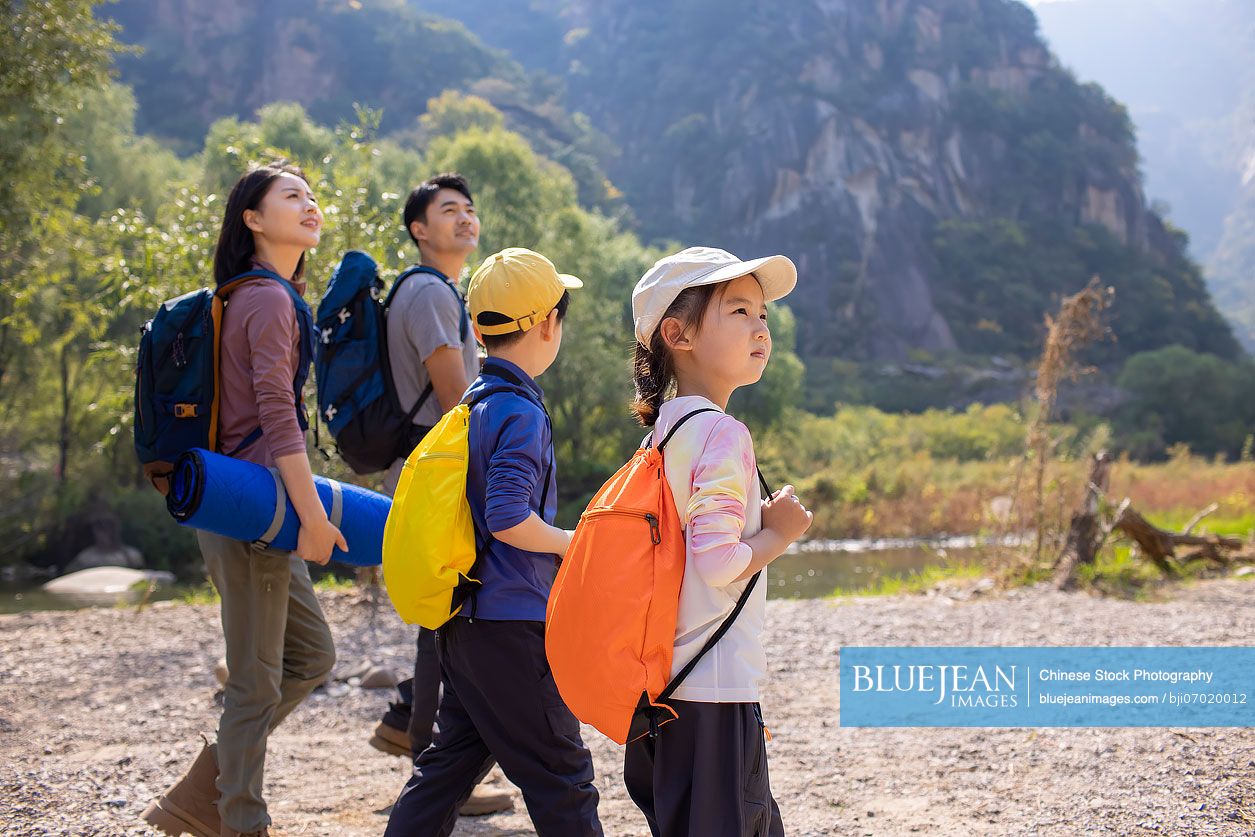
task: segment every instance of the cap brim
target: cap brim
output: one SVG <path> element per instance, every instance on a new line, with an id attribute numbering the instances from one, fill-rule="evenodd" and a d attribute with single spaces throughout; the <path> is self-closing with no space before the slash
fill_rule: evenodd
<path id="1" fill-rule="evenodd" d="M 572 275 L 558 273 L 558 276 L 564 288 L 571 289 L 578 289 L 583 287 L 583 281 Z"/>
<path id="2" fill-rule="evenodd" d="M 762 288 L 766 302 L 776 301 L 786 296 L 794 289 L 797 279 L 796 267 L 790 259 L 782 255 L 775 255 L 767 257 L 725 265 L 696 281 L 691 286 L 717 284 L 751 274 L 755 275 Z"/>

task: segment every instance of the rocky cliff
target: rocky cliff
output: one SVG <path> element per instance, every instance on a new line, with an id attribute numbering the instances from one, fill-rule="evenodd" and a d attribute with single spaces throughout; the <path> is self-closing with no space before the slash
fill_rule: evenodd
<path id="1" fill-rule="evenodd" d="M 185 0 L 122 0 L 103 9 L 124 24 L 123 40 L 143 44 L 148 54 L 123 64 L 123 79 L 136 87 L 142 129 L 198 139 L 211 118 L 250 113 L 272 99 L 295 99 L 326 124 L 352 117 L 353 102 L 384 108 L 384 131 L 410 127 L 428 98 L 452 87 L 488 97 L 542 152 L 574 170 L 586 205 L 613 206 L 603 168 L 626 197 L 640 231 L 650 240 L 716 244 L 744 254 L 787 252 L 801 267 L 802 281 L 789 303 L 799 316 L 800 351 L 806 359 L 907 360 L 922 354 L 1034 355 L 1043 315 L 1097 274 L 1118 290 L 1110 359 L 1175 343 L 1232 358 L 1241 352 L 1177 234 L 1146 206 L 1130 119 L 1097 85 L 1081 85 L 1050 55 L 1026 6 L 1006 0 L 657 0 L 430 0 L 466 25 L 431 17 L 420 0 L 278 0 L 265 6 L 230 0 L 206 6 Z M 616 148 L 594 141 L 600 130 Z"/>
<path id="2" fill-rule="evenodd" d="M 1229 355 L 1237 349 L 1174 237 L 1145 203 L 1130 124 L 1124 110 L 1095 86 L 1082 86 L 1060 68 L 1038 36 L 1034 16 L 1025 6 L 1005 0 L 802 0 L 783 6 L 738 0 L 639 0 L 570 4 L 571 97 L 624 151 L 612 171 L 649 235 L 714 242 L 748 254 L 782 250 L 796 258 L 804 279 L 791 303 L 801 319 L 804 354 L 902 359 L 914 352 L 987 349 L 980 331 L 1033 333 L 1044 311 L 1100 271 L 1135 306 L 1144 293 L 1164 294 L 1153 315 L 1193 344 Z M 1007 222 L 1024 241 L 982 260 L 1006 259 L 1002 272 L 973 285 L 969 260 L 953 258 L 956 232 L 978 233 L 993 222 Z M 1051 276 L 1031 263 L 1040 243 L 1059 258 Z M 1104 258 L 1087 258 L 1081 233 L 1098 239 Z M 1032 304 L 1016 308 L 1006 291 L 1032 296 Z M 1009 351 L 1026 350 L 1034 340 L 1002 340 Z M 1128 334 L 1135 350 L 1145 335 Z"/>
<path id="3" fill-rule="evenodd" d="M 119 59 L 122 80 L 134 87 L 139 104 L 137 128 L 177 142 L 199 143 L 211 121 L 226 116 L 250 117 L 261 106 L 276 101 L 298 101 L 317 119 L 330 125 L 353 117 L 354 102 L 384 109 L 386 131 L 411 126 L 429 99 L 448 89 L 465 89 L 484 78 L 499 79 L 508 86 L 522 79 L 517 64 L 485 47 L 459 23 L 423 16 L 399 3 L 350 0 L 269 0 L 265 3 L 231 0 L 198 3 L 187 0 L 121 0 L 102 6 L 98 13 L 116 20 L 122 27 L 119 40 L 141 47 L 142 53 Z"/>

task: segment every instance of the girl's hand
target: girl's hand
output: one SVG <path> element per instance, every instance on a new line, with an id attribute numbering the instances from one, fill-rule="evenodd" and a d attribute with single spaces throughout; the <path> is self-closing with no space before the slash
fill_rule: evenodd
<path id="1" fill-rule="evenodd" d="M 804 507 L 797 496 L 793 485 L 786 485 L 763 503 L 762 514 L 763 528 L 771 530 L 788 542 L 794 541 L 807 531 L 813 521 L 813 514 Z"/>
<path id="2" fill-rule="evenodd" d="M 312 525 L 302 525 L 299 530 L 296 554 L 305 561 L 325 566 L 329 561 L 333 550 L 337 546 L 343 551 L 348 552 L 347 543 L 342 533 L 325 516 Z"/>

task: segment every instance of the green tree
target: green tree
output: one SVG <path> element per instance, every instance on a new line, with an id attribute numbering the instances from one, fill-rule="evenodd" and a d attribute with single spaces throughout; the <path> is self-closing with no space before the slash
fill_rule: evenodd
<path id="1" fill-rule="evenodd" d="M 504 116 L 490 102 L 478 96 L 463 94 L 453 90 L 446 90 L 439 96 L 428 101 L 426 111 L 419 119 L 419 125 L 426 137 L 452 136 L 473 128 L 489 131 L 504 128 Z"/>
<path id="2" fill-rule="evenodd" d="M 1186 444 L 1194 451 L 1209 455 L 1222 454 L 1232 458 L 1237 457 L 1246 438 L 1255 426 L 1255 365 L 1249 361 L 1229 362 L 1212 355 L 1198 353 L 1180 345 L 1138 354 L 1130 358 L 1116 382 L 1129 399 L 1117 412 L 1115 426 L 1117 436 L 1130 451 L 1140 457 L 1162 457 L 1173 444 Z"/>
<path id="3" fill-rule="evenodd" d="M 140 136 L 135 133 L 134 120 L 136 108 L 135 96 L 129 88 L 115 83 L 85 93 L 80 107 L 66 117 L 63 131 L 64 139 L 70 148 L 81 149 L 84 179 L 76 207 L 78 213 L 94 219 L 118 209 L 138 210 L 148 219 L 154 219 L 160 207 L 167 203 L 178 187 L 191 181 L 195 167 L 194 163 L 182 160 L 151 137 Z"/>
<path id="4" fill-rule="evenodd" d="M 41 260 L 64 244 L 54 237 L 66 228 L 66 216 L 76 201 L 83 172 L 82 154 L 68 142 L 62 123 L 81 106 L 85 97 L 105 83 L 113 54 L 119 49 L 114 39 L 116 28 L 93 17 L 94 0 L 0 0 L 0 105 L 0 235 L 0 423 L 11 416 L 8 395 L 23 381 L 19 367 L 27 361 L 25 349 L 37 341 L 34 323 L 18 315 L 17 297 L 39 278 Z"/>

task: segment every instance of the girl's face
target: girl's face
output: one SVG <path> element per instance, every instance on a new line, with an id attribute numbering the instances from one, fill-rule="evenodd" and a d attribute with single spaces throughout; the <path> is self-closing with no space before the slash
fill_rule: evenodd
<path id="1" fill-rule="evenodd" d="M 285 172 L 275 178 L 256 209 L 244 211 L 245 223 L 257 237 L 263 238 L 272 247 L 290 247 L 308 250 L 318 245 L 323 221 L 323 215 L 309 186 L 302 178 Z"/>
<path id="2" fill-rule="evenodd" d="M 690 358 L 686 365 L 721 390 L 726 388 L 729 394 L 738 387 L 756 383 L 762 376 L 771 354 L 771 337 L 767 322 L 767 310 L 763 292 L 757 279 L 751 274 L 731 281 L 712 296 L 699 329 L 688 334 Z"/>

